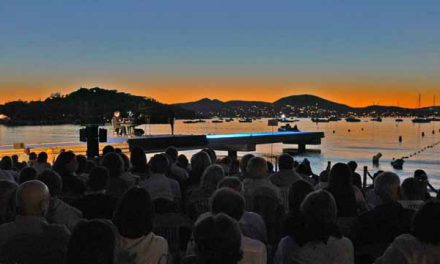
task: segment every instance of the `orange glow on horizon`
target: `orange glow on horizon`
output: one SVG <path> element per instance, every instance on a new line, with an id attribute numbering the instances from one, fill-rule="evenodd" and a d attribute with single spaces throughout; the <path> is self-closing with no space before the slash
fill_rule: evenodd
<path id="1" fill-rule="evenodd" d="M 108 89 L 114 89 L 136 95 L 151 97 L 163 103 L 177 103 L 194 101 L 204 98 L 218 99 L 223 101 L 234 100 L 263 101 L 272 102 L 286 96 L 302 94 L 316 95 L 325 99 L 355 107 L 360 107 L 374 104 L 399 106 L 413 108 L 417 107 L 418 94 L 422 93 L 422 106 L 433 106 L 433 97 L 437 94 L 437 101 L 440 102 L 440 92 L 433 86 L 429 85 L 422 89 L 414 85 L 376 85 L 366 84 L 362 85 L 326 83 L 296 83 L 268 82 L 264 83 L 241 82 L 227 83 L 203 82 L 198 83 L 192 82 L 171 81 L 151 84 L 134 83 L 127 85 L 117 84 L 102 84 L 74 85 L 60 89 L 59 86 L 45 86 L 37 88 L 25 85 L 0 85 L 0 104 L 11 101 L 18 100 L 26 101 L 44 99 L 53 93 L 58 92 L 65 94 L 72 92 L 82 86 L 89 87 L 99 86 Z"/>

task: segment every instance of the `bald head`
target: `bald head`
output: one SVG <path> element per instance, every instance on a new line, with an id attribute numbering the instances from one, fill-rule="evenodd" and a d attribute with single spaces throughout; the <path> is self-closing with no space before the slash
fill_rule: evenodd
<path id="1" fill-rule="evenodd" d="M 24 183 L 19 186 L 17 192 L 17 201 L 19 209 L 19 214 L 23 215 L 36 216 L 44 216 L 47 211 L 49 204 L 49 198 L 50 196 L 48 187 L 42 182 L 37 180 L 33 180 Z"/>

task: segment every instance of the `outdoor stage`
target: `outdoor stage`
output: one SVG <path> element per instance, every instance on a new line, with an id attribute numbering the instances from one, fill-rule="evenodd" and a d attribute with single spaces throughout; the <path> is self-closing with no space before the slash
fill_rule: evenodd
<path id="1" fill-rule="evenodd" d="M 156 135 L 126 138 L 126 137 L 108 138 L 108 142 L 99 144 L 100 150 L 106 145 L 110 145 L 122 149 L 123 152 L 128 153 L 131 148 L 136 147 L 142 147 L 146 153 L 151 153 L 163 151 L 169 146 L 174 146 L 180 150 L 194 150 L 209 147 L 215 150 L 224 151 L 228 151 L 229 155 L 236 156 L 238 151 L 248 152 L 256 150 L 256 145 L 263 144 L 281 143 L 298 145 L 298 152 L 302 152 L 306 151 L 306 145 L 317 145 L 321 144 L 321 140 L 324 136 L 324 132 L 310 132 L 305 131 L 301 132 L 266 132 L 227 134 L 193 135 Z M 0 157 L 8 155 L 12 155 L 16 154 L 21 156 L 25 155 L 26 149 L 37 153 L 43 151 L 47 152 L 51 156 L 56 156 L 61 150 L 71 150 L 78 154 L 86 154 L 87 147 L 86 143 L 76 142 L 66 142 L 62 143 L 27 144 L 23 143 L 22 146 L 0 146 Z"/>

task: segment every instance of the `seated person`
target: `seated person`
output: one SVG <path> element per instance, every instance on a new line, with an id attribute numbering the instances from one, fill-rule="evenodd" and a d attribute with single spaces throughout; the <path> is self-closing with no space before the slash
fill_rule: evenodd
<path id="1" fill-rule="evenodd" d="M 356 246 L 375 245 L 382 245 L 382 252 L 379 250 L 375 251 L 375 254 L 381 255 L 388 245 L 399 235 L 410 232 L 410 225 L 414 210 L 406 209 L 397 201 L 400 199 L 400 180 L 398 176 L 391 172 L 384 172 L 376 177 L 374 184 L 374 191 L 380 198 L 382 203 L 371 210 L 359 216 L 357 223 L 355 226 L 356 231 L 355 238 L 355 242 Z M 374 258 L 378 256 L 370 256 Z"/>
<path id="2" fill-rule="evenodd" d="M 285 187 L 289 188 L 292 184 L 301 179 L 303 179 L 294 170 L 294 160 L 292 156 L 288 154 L 281 154 L 278 159 L 279 171 L 273 174 L 269 177 L 270 181 L 275 185 L 281 188 L 281 187 Z"/>
<path id="3" fill-rule="evenodd" d="M 238 221 L 241 219 L 244 212 L 245 203 L 244 199 L 241 194 L 229 188 L 222 188 L 217 190 L 214 194 L 211 199 L 212 209 L 211 214 L 206 214 L 202 216 L 197 220 L 196 224 L 204 219 L 210 215 L 215 215 L 220 213 L 224 213 L 229 216 Z M 267 255 L 266 246 L 261 242 L 257 240 L 252 239 L 242 235 L 241 248 L 243 252 L 243 259 L 238 263 L 252 263 L 256 264 L 261 263 L 267 263 Z"/>
<path id="4" fill-rule="evenodd" d="M 19 186 L 17 192 L 17 198 L 18 214 L 13 222 L 7 223 L 0 226 L 0 262 L 5 261 L 5 263 L 63 263 L 70 233 L 64 225 L 54 224 L 49 224 L 45 217 L 49 208 L 50 195 L 48 187 L 40 181 L 33 180 L 24 183 Z"/>
<path id="5" fill-rule="evenodd" d="M 63 182 L 59 174 L 54 171 L 50 170 L 46 170 L 41 174 L 39 175 L 38 180 L 42 181 L 49 189 L 50 195 L 50 199 L 49 208 L 46 217 L 50 223 L 63 224 L 70 230 L 73 230 L 76 224 L 81 220 L 82 216 L 82 212 L 66 203 L 58 198 L 62 191 L 62 186 Z"/>
<path id="6" fill-rule="evenodd" d="M 253 210 L 253 203 L 255 196 L 263 190 L 272 196 L 280 198 L 280 193 L 279 188 L 272 184 L 268 177 L 267 170 L 267 163 L 265 159 L 260 157 L 255 157 L 250 159 L 247 166 L 247 170 L 246 177 L 243 181 L 244 189 L 244 195 L 246 202 L 246 208 L 249 210 Z"/>
<path id="7" fill-rule="evenodd" d="M 21 184 L 27 181 L 34 180 L 38 179 L 37 178 L 37 171 L 32 167 L 25 167 L 20 171 L 19 180 L 18 178 L 18 183 Z"/>
<path id="8" fill-rule="evenodd" d="M 267 232 L 264 220 L 259 214 L 252 212 L 248 211 L 244 211 L 243 215 L 239 222 L 241 230 L 244 236 L 261 241 L 261 242 L 266 243 L 267 241 Z M 243 185 L 238 177 L 226 177 L 221 181 L 220 181 L 218 185 L 218 189 L 227 187 L 242 194 L 243 192 Z"/>
<path id="9" fill-rule="evenodd" d="M 401 198 L 399 202 L 403 207 L 408 209 L 412 209 L 416 211 L 423 205 L 424 201 L 425 193 L 426 189 L 423 183 L 415 178 L 407 178 L 402 182 L 401 187 Z"/>
<path id="10" fill-rule="evenodd" d="M 376 260 L 375 264 L 393 264 L 430 263 L 440 263 L 440 202 L 436 200 L 426 202 L 415 215 L 412 224 L 412 229 L 411 233 L 401 235 L 397 237 L 380 258 Z"/>
<path id="11" fill-rule="evenodd" d="M 318 190 L 307 195 L 301 206 L 301 220 L 293 229 L 291 235 L 283 239 L 278 246 L 279 250 L 275 263 L 325 263 L 344 264 L 354 263 L 354 250 L 353 245 L 350 240 L 342 236 L 336 224 L 337 208 L 335 200 L 330 193 L 324 190 Z"/>
<path id="12" fill-rule="evenodd" d="M 153 203 L 147 191 L 141 188 L 134 187 L 126 192 L 119 203 L 114 215 L 113 222 L 119 231 L 120 237 L 120 248 L 135 259 L 135 263 L 140 264 L 147 264 L 151 263 L 160 264 L 167 264 L 168 244 L 164 238 L 156 235 L 152 232 L 153 228 L 154 208 Z"/>
<path id="13" fill-rule="evenodd" d="M 238 264 L 242 257 L 241 244 L 242 239 L 239 227 L 235 220 L 225 214 L 221 213 L 214 216 L 209 216 L 198 223 L 195 228 L 194 232 L 194 236 L 196 248 L 196 255 L 193 262 L 189 261 L 184 263 L 190 263 L 231 264 Z"/>
<path id="14" fill-rule="evenodd" d="M 104 167 L 95 167 L 90 173 L 87 183 L 88 188 L 85 195 L 73 203 L 73 206 L 79 209 L 83 213 L 83 217 L 87 219 L 101 218 L 106 219 L 112 219 L 114 209 L 116 205 L 117 199 L 107 194 L 105 189 L 106 187 L 109 174 L 108 170 Z"/>
<path id="15" fill-rule="evenodd" d="M 65 264 L 77 264 L 106 263 L 110 264 L 119 263 L 116 261 L 118 254 L 116 254 L 117 248 L 117 237 L 115 229 L 111 222 L 104 220 L 89 220 L 91 221 L 82 220 L 74 229 L 68 246 L 68 250 Z"/>
<path id="16" fill-rule="evenodd" d="M 349 166 L 343 163 L 337 163 L 330 170 L 328 186 L 326 189 L 328 191 L 332 194 L 335 200 L 337 205 L 337 209 L 338 217 L 356 217 L 359 213 L 367 210 L 367 206 L 365 200 L 361 191 L 353 184 L 353 180 L 352 171 Z"/>

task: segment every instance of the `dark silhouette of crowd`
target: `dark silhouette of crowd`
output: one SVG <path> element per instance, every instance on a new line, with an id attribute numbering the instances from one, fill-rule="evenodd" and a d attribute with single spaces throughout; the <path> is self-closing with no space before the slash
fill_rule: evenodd
<path id="1" fill-rule="evenodd" d="M 355 162 L 337 163 L 316 175 L 307 159 L 300 162 L 288 154 L 279 155 L 275 165 L 262 157 L 251 154 L 244 155 L 240 160 L 229 157 L 219 157 L 211 148 L 198 151 L 189 159 L 172 146 L 162 153 L 147 155 L 139 148 L 132 149 L 128 155 L 111 146 L 106 146 L 99 158 L 91 160 L 70 151 L 62 151 L 53 162 L 49 162 L 47 153 L 30 153 L 28 162 L 20 162 L 17 156 L 2 158 L 0 164 L 0 263 L 44 264 L 165 264 L 169 263 L 202 264 L 328 263 L 332 264 L 369 263 L 402 263 L 421 264 L 440 263 L 440 202 L 430 191 L 427 173 L 418 169 L 413 176 L 402 181 L 394 172 L 380 171 L 375 174 L 372 185 L 364 184 Z"/>

